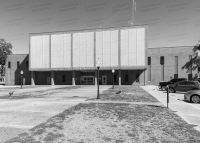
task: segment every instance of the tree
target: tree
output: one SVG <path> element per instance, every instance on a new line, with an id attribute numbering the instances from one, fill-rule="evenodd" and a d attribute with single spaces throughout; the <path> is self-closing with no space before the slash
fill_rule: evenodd
<path id="1" fill-rule="evenodd" d="M 199 39 L 199 43 L 194 46 L 193 50 L 193 54 L 191 59 L 189 59 L 191 60 L 187 62 L 182 68 L 182 69 L 186 69 L 187 70 L 186 73 L 190 73 L 188 72 L 197 70 L 198 67 L 200 67 L 200 41 Z M 197 79 L 198 75 L 198 73 L 195 73 L 195 77 L 194 75 L 193 80 L 196 79 Z"/>
<path id="2" fill-rule="evenodd" d="M 13 54 L 12 53 L 12 44 L 11 43 L 7 43 L 4 39 L 0 39 L 0 73 L 2 74 L 5 68 L 4 67 L 6 63 L 7 55 Z"/>

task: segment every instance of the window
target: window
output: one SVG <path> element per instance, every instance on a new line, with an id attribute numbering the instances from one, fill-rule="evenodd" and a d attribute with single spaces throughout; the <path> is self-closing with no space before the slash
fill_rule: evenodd
<path id="1" fill-rule="evenodd" d="M 179 82 L 179 85 L 184 86 L 186 85 L 186 82 Z"/>
<path id="2" fill-rule="evenodd" d="M 148 57 L 148 65 L 151 65 L 151 57 Z"/>
<path id="3" fill-rule="evenodd" d="M 161 56 L 160 59 L 160 64 L 163 65 L 164 65 L 164 56 Z"/>
<path id="4" fill-rule="evenodd" d="M 26 68 L 30 67 L 29 66 L 29 61 L 26 61 Z"/>
<path id="5" fill-rule="evenodd" d="M 136 74 L 136 82 L 139 82 L 139 74 Z"/>
<path id="6" fill-rule="evenodd" d="M 193 82 L 188 81 L 187 84 L 188 85 L 195 85 L 195 83 Z"/>
<path id="7" fill-rule="evenodd" d="M 174 78 L 177 79 L 178 79 L 178 74 L 174 74 Z"/>
<path id="8" fill-rule="evenodd" d="M 17 68 L 20 68 L 20 63 L 21 62 L 17 61 Z"/>
<path id="9" fill-rule="evenodd" d="M 125 74 L 125 82 L 128 82 L 128 74 Z"/>
<path id="10" fill-rule="evenodd" d="M 11 68 L 11 62 L 9 60 L 8 64 L 8 68 Z"/>
<path id="11" fill-rule="evenodd" d="M 117 80 L 116 75 L 114 75 L 114 82 L 118 81 Z"/>
<path id="12" fill-rule="evenodd" d="M 65 82 L 65 75 L 63 75 L 62 78 L 62 82 Z"/>

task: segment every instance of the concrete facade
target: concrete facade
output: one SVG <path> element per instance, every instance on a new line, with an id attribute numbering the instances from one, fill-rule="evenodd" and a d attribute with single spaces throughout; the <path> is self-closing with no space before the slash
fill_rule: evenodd
<path id="1" fill-rule="evenodd" d="M 145 70 L 140 69 L 136 70 L 126 69 L 121 69 L 121 77 L 119 73 L 120 69 L 115 69 L 115 85 L 144 85 L 148 84 L 157 85 L 161 81 L 166 81 L 170 80 L 170 77 L 174 78 L 174 76 L 178 76 L 178 78 L 188 78 L 188 74 L 192 73 L 193 78 L 197 71 L 198 70 L 187 73 L 185 69 L 183 71 L 182 67 L 188 62 L 190 58 L 189 56 L 193 54 L 193 46 L 184 46 L 182 47 L 172 47 L 150 48 L 148 50 L 148 56 L 146 57 L 151 57 L 151 63 L 149 66 L 147 63 L 147 69 Z M 28 55 L 9 55 L 7 60 L 6 67 L 6 85 L 21 85 L 21 78 L 20 71 L 22 70 L 24 71 L 23 78 L 25 84 L 31 85 L 31 81 L 36 85 L 78 85 L 82 84 L 80 78 L 81 80 L 81 72 L 94 72 L 93 79 L 94 77 L 94 82 L 91 84 L 97 84 L 97 70 L 88 70 L 54 71 L 29 71 L 26 65 L 26 61 L 29 61 Z M 113 85 L 113 77 L 112 70 L 106 70 L 100 68 L 99 75 L 99 80 L 100 78 L 99 85 L 103 84 L 102 81 L 103 76 L 106 76 L 107 80 L 106 85 Z M 160 58 L 162 55 L 164 58 L 164 63 L 162 66 L 160 63 Z M 20 63 L 20 68 L 17 68 L 17 61 L 21 62 Z M 11 68 L 8 68 L 8 64 L 9 60 L 11 63 Z M 137 75 L 139 75 L 139 80 L 137 80 Z M 33 78 L 31 79 L 31 74 Z M 119 82 L 121 79 L 121 83 Z"/>
<path id="2" fill-rule="evenodd" d="M 93 79 L 94 77 L 94 82 L 91 84 L 97 84 L 97 70 L 85 70 L 63 71 L 29 71 L 29 70 L 27 66 L 27 61 L 29 64 L 29 59 L 27 54 L 14 54 L 8 56 L 6 64 L 6 85 L 21 85 L 21 75 L 20 73 L 23 69 L 23 76 L 22 74 L 23 81 L 23 85 L 76 85 L 81 85 L 81 72 L 94 72 Z M 145 85 L 147 82 L 147 76 L 148 76 L 145 70 L 137 69 L 139 70 L 120 70 L 115 70 L 114 76 L 115 74 L 115 80 L 114 84 L 117 85 Z M 99 84 L 102 85 L 104 84 L 102 80 L 104 76 L 105 78 L 106 76 L 106 85 L 112 85 L 113 83 L 113 75 L 112 70 L 104 70 L 100 68 L 99 75 Z M 20 67 L 18 69 L 17 65 L 17 61 L 18 62 L 20 63 Z M 8 68 L 8 64 L 10 61 L 10 68 Z M 121 83 L 119 82 L 121 79 Z M 120 72 L 121 71 L 121 75 Z"/>

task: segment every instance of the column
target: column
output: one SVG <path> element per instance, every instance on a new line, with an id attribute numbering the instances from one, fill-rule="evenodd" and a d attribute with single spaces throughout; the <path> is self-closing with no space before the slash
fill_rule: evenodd
<path id="1" fill-rule="evenodd" d="M 55 85 L 55 81 L 54 80 L 55 76 L 54 78 L 54 71 L 51 71 L 51 85 Z"/>
<path id="2" fill-rule="evenodd" d="M 95 70 L 95 85 L 97 85 L 97 70 Z"/>
<path id="3" fill-rule="evenodd" d="M 119 86 L 121 86 L 121 69 L 119 69 Z"/>
<path id="4" fill-rule="evenodd" d="M 76 85 L 75 82 L 75 71 L 73 69 L 72 74 L 72 85 L 75 86 Z"/>
<path id="5" fill-rule="evenodd" d="M 35 86 L 35 72 L 33 71 L 31 71 L 31 85 L 34 86 Z"/>

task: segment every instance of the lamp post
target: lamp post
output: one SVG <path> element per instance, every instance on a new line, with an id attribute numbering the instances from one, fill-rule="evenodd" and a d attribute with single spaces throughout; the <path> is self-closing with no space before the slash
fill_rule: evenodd
<path id="1" fill-rule="evenodd" d="M 97 99 L 99 99 L 99 72 L 100 66 L 100 62 L 99 57 L 96 65 L 97 69 L 97 86 L 98 84 L 97 89 Z"/>
<path id="2" fill-rule="evenodd" d="M 114 88 L 114 75 L 115 71 L 116 70 L 112 69 L 113 77 L 113 90 Z"/>
<path id="3" fill-rule="evenodd" d="M 22 88 L 22 84 L 23 78 L 22 80 L 23 70 L 21 70 L 20 74 L 21 72 L 21 90 Z"/>

